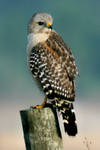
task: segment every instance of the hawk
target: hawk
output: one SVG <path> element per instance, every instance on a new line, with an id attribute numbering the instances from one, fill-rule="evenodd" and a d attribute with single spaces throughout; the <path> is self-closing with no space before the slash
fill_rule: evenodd
<path id="1" fill-rule="evenodd" d="M 52 25 L 53 21 L 52 16 L 46 13 L 35 13 L 31 18 L 28 25 L 28 39 L 27 52 L 28 60 L 27 58 L 28 66 L 29 70 L 39 86 L 43 91 L 45 94 L 45 96 L 44 103 L 36 108 L 43 108 L 46 103 L 47 99 L 55 106 L 62 115 L 63 119 L 65 132 L 66 132 L 71 136 L 75 136 L 77 133 L 77 128 L 76 119 L 73 106 L 73 102 L 75 99 L 75 86 L 74 81 L 75 77 L 78 73 L 77 68 L 75 64 L 75 60 L 72 53 L 70 49 L 65 43 L 56 31 L 52 30 Z"/>

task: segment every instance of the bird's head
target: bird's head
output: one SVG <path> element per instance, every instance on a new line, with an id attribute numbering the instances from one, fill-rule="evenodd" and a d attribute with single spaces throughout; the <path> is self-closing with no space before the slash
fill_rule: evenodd
<path id="1" fill-rule="evenodd" d="M 28 34 L 31 33 L 35 33 L 33 34 L 40 33 L 50 33 L 52 29 L 52 26 L 53 20 L 51 16 L 52 15 L 50 15 L 46 13 L 37 13 L 33 15 L 30 20 L 28 26 Z"/>

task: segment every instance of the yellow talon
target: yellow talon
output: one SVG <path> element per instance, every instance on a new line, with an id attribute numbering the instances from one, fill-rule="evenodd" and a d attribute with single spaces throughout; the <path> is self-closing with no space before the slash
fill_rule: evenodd
<path id="1" fill-rule="evenodd" d="M 30 107 L 33 108 L 39 109 L 44 108 L 47 102 L 47 96 L 45 96 L 44 101 L 41 105 L 33 106 Z"/>

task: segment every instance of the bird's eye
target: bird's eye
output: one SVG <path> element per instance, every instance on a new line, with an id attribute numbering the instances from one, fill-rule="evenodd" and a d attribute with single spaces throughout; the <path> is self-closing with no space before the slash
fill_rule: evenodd
<path id="1" fill-rule="evenodd" d="M 38 22 L 39 25 L 43 25 L 45 23 L 43 22 Z"/>

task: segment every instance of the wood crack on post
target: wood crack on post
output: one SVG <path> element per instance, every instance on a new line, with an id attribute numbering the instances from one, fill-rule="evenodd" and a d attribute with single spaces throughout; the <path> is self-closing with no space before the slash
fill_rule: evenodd
<path id="1" fill-rule="evenodd" d="M 26 150 L 63 150 L 63 146 L 61 133 L 58 120 L 56 109 L 52 107 L 44 107 L 46 108 L 38 109 L 32 109 L 24 110 L 20 111 L 22 123 L 24 135 L 25 142 L 26 146 Z"/>

